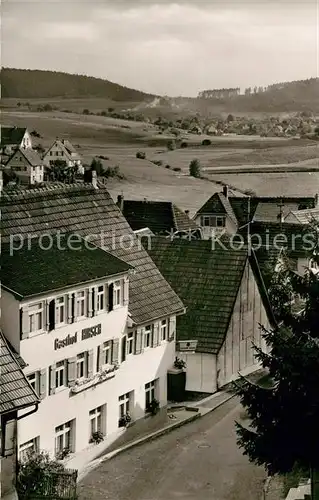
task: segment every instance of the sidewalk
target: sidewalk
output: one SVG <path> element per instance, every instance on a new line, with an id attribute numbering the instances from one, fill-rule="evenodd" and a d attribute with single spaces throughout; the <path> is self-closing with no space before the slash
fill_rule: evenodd
<path id="1" fill-rule="evenodd" d="M 166 408 L 162 408 L 156 416 L 148 416 L 135 422 L 126 429 L 120 429 L 118 434 L 110 441 L 103 442 L 79 453 L 65 463 L 67 468 L 73 468 L 78 470 L 78 477 L 79 481 L 85 477 L 90 471 L 99 465 L 102 461 L 107 460 L 133 447 L 156 438 L 173 430 L 179 427 L 195 420 L 214 410 L 232 398 L 234 394 L 225 391 L 221 391 L 206 398 L 200 401 L 180 403 L 177 405 L 171 405 Z"/>

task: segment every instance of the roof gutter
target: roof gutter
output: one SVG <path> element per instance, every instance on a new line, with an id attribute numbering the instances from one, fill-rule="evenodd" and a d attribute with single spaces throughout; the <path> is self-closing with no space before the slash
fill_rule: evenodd
<path id="1" fill-rule="evenodd" d="M 17 420 L 21 420 L 21 419 L 26 417 L 29 416 L 34 413 L 38 410 L 39 403 L 38 401 L 35 405 L 35 407 L 27 413 L 19 416 L 18 418 L 17 416 Z"/>

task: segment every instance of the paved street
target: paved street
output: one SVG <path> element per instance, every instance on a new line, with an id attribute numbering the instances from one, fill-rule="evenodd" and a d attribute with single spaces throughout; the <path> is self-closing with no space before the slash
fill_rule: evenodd
<path id="1" fill-rule="evenodd" d="M 241 419 L 242 411 L 237 399 L 233 399 L 211 413 L 152 442 L 146 443 L 105 462 L 86 476 L 79 486 L 79 500 L 86 500 L 201 500 L 261 500 L 263 483 L 266 475 L 264 470 L 251 464 L 237 447 L 233 421 Z"/>

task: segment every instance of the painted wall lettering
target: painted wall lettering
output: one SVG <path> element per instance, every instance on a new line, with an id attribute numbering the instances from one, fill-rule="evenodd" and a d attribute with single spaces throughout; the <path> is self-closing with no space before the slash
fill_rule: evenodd
<path id="1" fill-rule="evenodd" d="M 55 339 L 54 344 L 54 348 L 55 350 L 68 346 L 77 342 L 77 333 L 74 334 L 76 335 L 71 336 L 69 335 L 65 338 L 61 340 L 57 339 Z"/>
<path id="2" fill-rule="evenodd" d="M 101 334 L 101 324 L 99 324 L 92 327 L 86 328 L 82 330 L 82 340 L 86 340 L 87 339 Z"/>

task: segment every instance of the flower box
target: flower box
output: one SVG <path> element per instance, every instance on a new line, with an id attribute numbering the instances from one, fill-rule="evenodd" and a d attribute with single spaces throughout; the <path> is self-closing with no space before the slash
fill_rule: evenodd
<path id="1" fill-rule="evenodd" d="M 92 377 L 77 381 L 74 384 L 70 389 L 70 394 L 76 394 L 85 390 L 86 390 L 114 377 L 116 370 L 120 367 L 117 365 L 110 365 L 109 367 L 97 373 Z"/>

